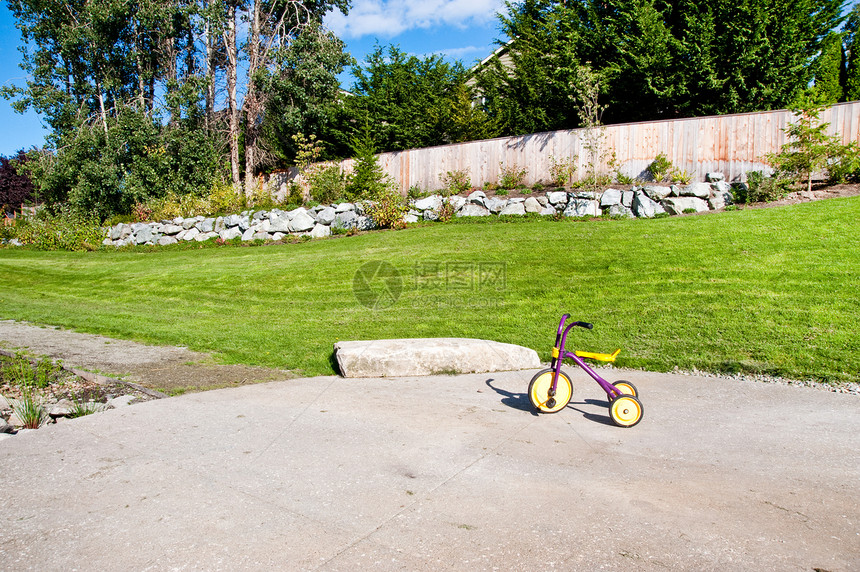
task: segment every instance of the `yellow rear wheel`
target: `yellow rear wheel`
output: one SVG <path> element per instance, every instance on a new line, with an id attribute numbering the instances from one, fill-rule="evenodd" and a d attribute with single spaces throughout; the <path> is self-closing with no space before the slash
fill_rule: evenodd
<path id="1" fill-rule="evenodd" d="M 533 377 L 529 385 L 528 392 L 531 403 L 536 410 L 545 413 L 555 413 L 566 407 L 571 398 L 572 392 L 572 385 L 569 377 L 564 371 L 560 371 L 555 393 L 555 395 L 549 395 L 552 384 L 554 370 L 549 368 L 540 371 Z"/>
<path id="2" fill-rule="evenodd" d="M 630 381 L 620 380 L 613 383 L 614 386 L 624 395 L 630 395 L 634 397 L 638 397 L 638 390 Z"/>
<path id="3" fill-rule="evenodd" d="M 643 407 L 636 397 L 629 395 L 624 395 L 617 398 L 610 403 L 609 408 L 610 417 L 615 424 L 622 427 L 631 427 L 637 424 L 641 420 L 643 413 Z"/>

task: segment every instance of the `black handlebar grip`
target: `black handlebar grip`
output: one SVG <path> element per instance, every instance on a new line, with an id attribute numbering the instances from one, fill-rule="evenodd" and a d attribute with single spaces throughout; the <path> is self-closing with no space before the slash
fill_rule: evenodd
<path id="1" fill-rule="evenodd" d="M 579 326 L 590 330 L 593 329 L 593 324 L 584 322 L 577 322 L 577 326 L 578 324 Z"/>

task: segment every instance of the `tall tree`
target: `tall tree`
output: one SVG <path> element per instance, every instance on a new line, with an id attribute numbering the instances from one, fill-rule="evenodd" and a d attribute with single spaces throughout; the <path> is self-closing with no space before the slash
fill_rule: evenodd
<path id="1" fill-rule="evenodd" d="M 372 125 L 376 147 L 383 151 L 389 151 L 423 147 L 449 143 L 450 137 L 447 132 L 447 118 L 455 93 L 455 88 L 465 80 L 465 70 L 459 62 L 451 64 L 438 55 L 432 55 L 421 58 L 408 55 L 395 46 L 384 47 L 377 45 L 362 65 L 352 68 L 355 81 L 351 91 L 354 96 L 344 99 L 352 120 L 359 129 L 368 124 Z"/>
<path id="2" fill-rule="evenodd" d="M 503 31 L 513 40 L 508 48 L 511 67 L 500 59 L 480 72 L 479 85 L 489 100 L 489 108 L 503 120 L 509 134 L 577 125 L 575 111 L 558 104 L 573 91 L 554 79 L 561 75 L 574 86 L 576 65 L 587 64 L 603 77 L 602 98 L 607 107 L 605 121 L 610 123 L 780 108 L 791 104 L 812 78 L 812 62 L 821 49 L 823 39 L 840 24 L 843 0 L 583 0 L 575 2 L 556 2 L 549 0 L 526 0 L 508 5 L 509 16 L 500 16 Z"/>

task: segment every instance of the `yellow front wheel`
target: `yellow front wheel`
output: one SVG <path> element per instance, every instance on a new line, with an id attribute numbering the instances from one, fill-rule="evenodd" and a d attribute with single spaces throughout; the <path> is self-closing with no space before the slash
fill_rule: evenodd
<path id="1" fill-rule="evenodd" d="M 622 427 L 631 427 L 640 422 L 643 414 L 643 407 L 636 397 L 629 395 L 622 395 L 611 402 L 609 406 L 610 417 L 615 424 Z"/>
<path id="2" fill-rule="evenodd" d="M 554 372 L 555 371 L 549 368 L 540 371 L 533 377 L 529 385 L 528 393 L 531 403 L 536 410 L 545 413 L 555 413 L 566 407 L 572 396 L 572 385 L 569 377 L 564 371 L 560 371 L 554 395 L 550 395 Z"/>
<path id="3" fill-rule="evenodd" d="M 630 395 L 638 398 L 638 391 L 636 387 L 630 382 L 625 380 L 620 380 L 613 383 L 614 386 L 624 395 Z"/>

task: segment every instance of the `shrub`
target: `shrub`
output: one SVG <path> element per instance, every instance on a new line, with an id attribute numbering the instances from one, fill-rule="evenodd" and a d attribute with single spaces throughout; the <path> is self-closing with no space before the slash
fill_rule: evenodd
<path id="1" fill-rule="evenodd" d="M 576 170 L 576 166 L 572 158 L 560 159 L 557 160 L 554 156 L 550 156 L 550 172 L 551 182 L 557 187 L 564 187 L 568 185 L 573 175 Z"/>
<path id="2" fill-rule="evenodd" d="M 684 170 L 673 169 L 671 178 L 673 183 L 678 183 L 683 185 L 687 185 L 691 183 L 692 179 L 692 175 L 688 171 Z"/>
<path id="3" fill-rule="evenodd" d="M 37 429 L 48 419 L 48 413 L 41 403 L 41 399 L 36 396 L 28 389 L 22 392 L 22 396 L 11 404 L 14 412 L 21 421 L 25 429 Z"/>
<path id="4" fill-rule="evenodd" d="M 321 204 L 332 204 L 341 200 L 346 195 L 347 179 L 339 164 L 333 163 L 324 163 L 312 166 L 306 174 L 306 179 L 309 185 L 310 196 Z"/>
<path id="5" fill-rule="evenodd" d="M 771 177 L 766 176 L 760 171 L 750 171 L 746 173 L 747 182 L 746 189 L 742 186 L 735 186 L 735 201 L 741 203 L 768 202 L 778 200 L 784 197 L 789 191 L 790 180 L 777 176 Z"/>
<path id="6" fill-rule="evenodd" d="M 39 210 L 36 216 L 28 219 L 19 219 L 14 228 L 15 235 L 22 244 L 33 246 L 40 250 L 67 250 L 76 251 L 93 250 L 99 247 L 105 235 L 98 218 L 64 207 L 55 214 L 45 209 Z"/>
<path id="7" fill-rule="evenodd" d="M 381 228 L 401 229 L 405 227 L 404 215 L 408 209 L 405 200 L 399 193 L 392 191 L 388 191 L 380 196 L 373 202 L 367 205 L 366 210 L 368 216 Z"/>
<path id="8" fill-rule="evenodd" d="M 834 183 L 842 183 L 848 181 L 856 181 L 860 176 L 860 147 L 856 142 L 852 141 L 847 145 L 836 145 L 832 150 L 827 164 L 828 178 L 829 182 Z"/>
<path id="9" fill-rule="evenodd" d="M 369 131 L 365 130 L 364 136 L 360 138 L 353 138 L 352 143 L 355 154 L 355 163 L 353 172 L 349 175 L 345 190 L 345 198 L 351 201 L 363 199 L 375 200 L 394 189 L 394 182 L 383 171 L 379 164 L 375 145 Z"/>
<path id="10" fill-rule="evenodd" d="M 646 170 L 651 176 L 654 182 L 663 182 L 669 180 L 674 170 L 672 162 L 668 159 L 666 155 L 661 153 L 649 164 Z"/>
<path id="11" fill-rule="evenodd" d="M 10 158 L 0 155 L 0 217 L 6 212 L 13 212 L 33 199 L 34 188 L 28 172 L 20 167 L 25 165 L 29 159 L 27 154 L 22 150 Z"/>
<path id="12" fill-rule="evenodd" d="M 453 204 L 450 200 L 443 200 L 438 212 L 438 220 L 442 222 L 447 222 L 451 221 L 455 213 L 455 210 Z"/>
<path id="13" fill-rule="evenodd" d="M 500 176 L 498 184 L 501 189 L 515 189 L 524 186 L 524 181 L 529 169 L 525 168 L 526 167 L 520 169 L 516 164 L 509 166 L 500 163 Z"/>
<path id="14" fill-rule="evenodd" d="M 450 194 L 467 193 L 471 188 L 471 183 L 468 172 L 464 169 L 461 170 L 449 171 L 441 177 L 443 184 L 450 190 Z"/>

